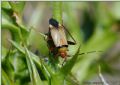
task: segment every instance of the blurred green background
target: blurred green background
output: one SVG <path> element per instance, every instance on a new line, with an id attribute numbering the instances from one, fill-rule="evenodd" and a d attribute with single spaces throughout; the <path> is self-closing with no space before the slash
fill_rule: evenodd
<path id="1" fill-rule="evenodd" d="M 81 44 L 80 53 L 83 53 L 91 51 L 104 51 L 102 52 L 96 52 L 88 54 L 80 55 L 78 55 L 78 57 L 74 65 L 70 71 L 72 76 L 67 80 L 69 81 L 74 80 L 72 81 L 77 82 L 77 84 L 67 83 L 62 85 L 78 85 L 82 83 L 80 82 L 84 83 L 81 85 L 95 85 L 94 82 L 101 83 L 97 85 L 102 85 L 99 76 L 98 66 L 100 66 L 102 74 L 103 75 L 105 80 L 110 84 L 108 85 L 113 85 L 113 81 L 115 85 L 119 85 L 120 83 L 120 2 L 106 2 L 108 1 L 101 2 L 97 2 L 93 1 L 89 2 L 68 2 L 66 1 L 61 3 L 62 7 L 62 16 L 63 24 L 70 32 L 75 39 L 77 43 L 77 45 L 73 46 L 69 46 L 69 54 L 71 55 L 75 54 L 77 50 L 79 45 Z M 1 56 L 2 62 L 1 60 L 2 66 L 2 79 L 3 85 L 30 85 L 29 66 L 24 56 L 27 56 L 21 53 L 20 50 L 18 50 L 14 49 L 20 46 L 14 47 L 8 40 L 10 39 L 22 46 L 23 41 L 24 42 L 28 43 L 26 45 L 29 51 L 38 56 L 40 56 L 37 58 L 47 59 L 48 61 L 49 51 L 47 44 L 43 37 L 37 32 L 47 33 L 49 24 L 48 22 L 49 20 L 53 15 L 53 9 L 57 7 L 52 4 L 57 2 L 54 2 L 35 1 L 29 2 L 31 1 L 23 3 L 21 2 L 16 2 L 12 3 L 8 2 L 2 2 L 1 8 L 2 14 L 2 25 L 1 29 L 2 45 L 2 58 Z M 36 67 L 38 72 L 40 76 L 41 80 L 47 81 L 44 77 L 42 79 L 41 75 L 42 76 L 46 74 L 39 72 L 39 68 Z M 13 14 L 14 12 L 17 13 L 19 18 L 18 21 L 14 19 Z M 9 77 L 13 84 L 5 84 L 4 81 L 5 83 Z M 67 35 L 67 39 L 71 41 L 71 39 L 69 35 Z M 49 84 L 45 82 L 43 85 L 49 85 Z M 21 30 L 21 35 L 19 35 L 19 30 Z M 34 29 L 38 31 L 39 32 L 33 31 L 35 30 L 31 30 Z M 32 84 L 35 85 L 42 85 L 40 84 Z M 71 56 L 68 60 L 72 59 Z M 14 4 L 18 4 L 16 5 L 14 7 Z M 59 85 L 61 84 L 57 84 L 55 85 Z M 27 31 L 30 30 L 29 32 Z M 22 35 L 22 40 L 21 38 Z M 53 85 L 55 84 L 50 84 Z"/>

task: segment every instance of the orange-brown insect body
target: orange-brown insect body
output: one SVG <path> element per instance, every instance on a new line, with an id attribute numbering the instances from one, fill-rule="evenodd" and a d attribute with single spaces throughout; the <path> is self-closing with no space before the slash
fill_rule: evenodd
<path id="1" fill-rule="evenodd" d="M 58 49 L 58 52 L 62 58 L 66 58 L 67 56 L 67 49 L 68 51 L 67 47 L 62 47 Z"/>
<path id="2" fill-rule="evenodd" d="M 50 52 L 54 54 L 53 55 L 57 56 L 61 56 L 62 58 L 66 58 L 67 56 L 67 50 L 68 50 L 67 46 L 56 47 L 54 44 L 54 43 L 51 36 L 50 32 L 49 31 L 47 41 Z"/>

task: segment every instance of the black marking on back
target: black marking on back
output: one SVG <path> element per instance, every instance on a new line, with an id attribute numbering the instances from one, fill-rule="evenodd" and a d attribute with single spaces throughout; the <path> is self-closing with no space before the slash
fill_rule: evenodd
<path id="1" fill-rule="evenodd" d="M 71 42 L 73 41 L 68 41 L 66 42 L 70 45 L 75 45 L 77 43 Z"/>
<path id="2" fill-rule="evenodd" d="M 63 45 L 56 48 L 68 47 L 68 45 Z"/>
<path id="3" fill-rule="evenodd" d="M 52 18 L 50 19 L 49 20 L 49 24 L 50 24 L 55 27 L 58 28 L 59 23 L 58 22 L 58 21 Z"/>

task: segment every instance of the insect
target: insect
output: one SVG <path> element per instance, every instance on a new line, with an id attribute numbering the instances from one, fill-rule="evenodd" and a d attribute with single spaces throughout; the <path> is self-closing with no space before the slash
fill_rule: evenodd
<path id="1" fill-rule="evenodd" d="M 63 63 L 68 59 L 66 58 L 70 55 L 67 54 L 69 44 L 70 45 L 76 45 L 76 41 L 75 40 L 66 28 L 62 25 L 56 20 L 52 18 L 49 20 L 49 29 L 48 33 L 44 35 L 45 34 L 39 33 L 43 36 L 45 36 L 43 37 L 47 40 L 47 44 L 50 52 L 51 53 L 56 57 L 61 56 L 63 59 L 64 57 L 64 62 Z M 65 32 L 67 32 L 71 38 L 72 38 L 74 42 L 70 41 L 67 40 Z M 91 51 L 84 53 L 80 53 L 79 55 L 87 54 L 97 52 L 103 52 L 101 51 Z"/>
<path id="2" fill-rule="evenodd" d="M 66 60 L 68 55 L 67 53 L 68 49 L 68 45 L 75 45 L 76 43 L 76 42 L 72 36 L 67 29 L 56 20 L 52 18 L 49 20 L 49 30 L 47 34 L 48 38 L 47 39 L 48 46 L 50 50 L 51 53 L 53 53 L 53 55 L 57 56 L 55 57 L 60 56 Z M 67 41 L 65 31 L 69 34 L 74 41 L 75 42 L 69 41 Z"/>

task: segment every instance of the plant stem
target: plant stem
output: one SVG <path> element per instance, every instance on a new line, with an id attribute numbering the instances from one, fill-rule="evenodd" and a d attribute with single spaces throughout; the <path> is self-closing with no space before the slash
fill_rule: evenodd
<path id="1" fill-rule="evenodd" d="M 62 23 L 62 2 L 52 2 L 53 14 L 53 18 L 57 20 L 61 25 Z"/>
<path id="2" fill-rule="evenodd" d="M 99 77 L 100 79 L 103 83 L 103 85 L 109 85 L 106 81 L 101 72 L 101 68 L 99 64 L 98 68 L 99 72 Z"/>

